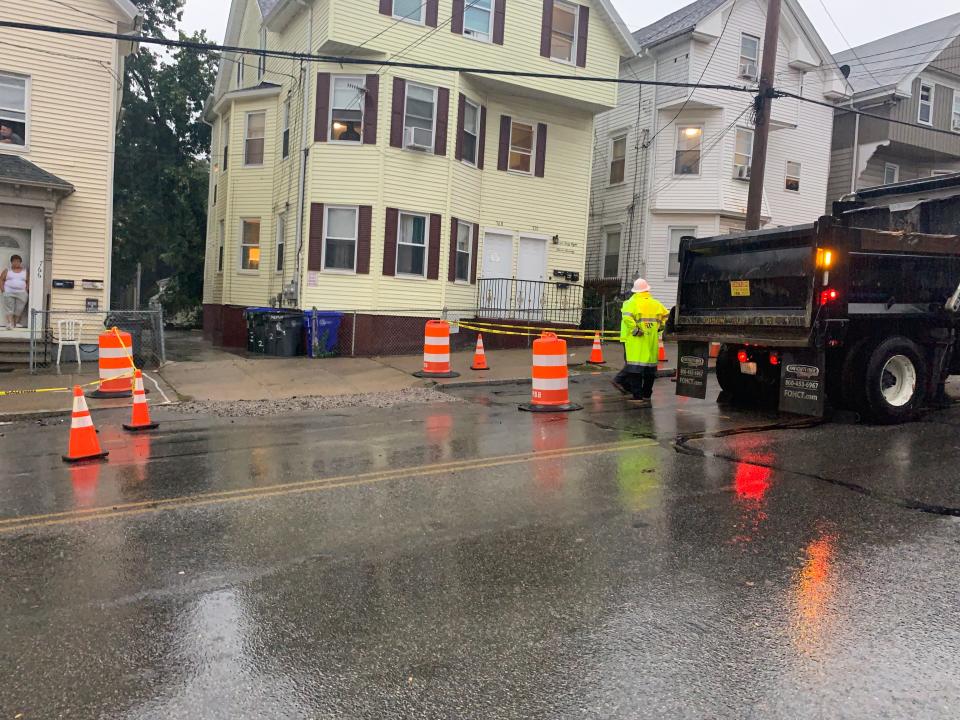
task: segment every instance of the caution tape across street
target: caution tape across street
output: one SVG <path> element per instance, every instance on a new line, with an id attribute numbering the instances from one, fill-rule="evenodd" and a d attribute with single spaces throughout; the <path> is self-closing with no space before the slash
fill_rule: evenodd
<path id="1" fill-rule="evenodd" d="M 507 330 L 489 326 L 483 327 L 461 321 L 454 323 L 461 328 L 478 332 L 497 335 L 529 337 L 533 334 L 530 332 L 517 331 L 514 329 Z M 566 333 L 555 328 L 542 328 L 534 328 L 538 332 L 550 332 L 556 335 L 557 338 L 575 340 L 588 341 L 596 335 L 595 331 L 588 335 L 575 335 Z M 506 327 L 514 328 L 517 326 L 503 326 Z"/>

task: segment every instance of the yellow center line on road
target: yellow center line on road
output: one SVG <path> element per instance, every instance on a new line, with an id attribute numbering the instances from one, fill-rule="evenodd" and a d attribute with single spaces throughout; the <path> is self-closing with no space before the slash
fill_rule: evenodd
<path id="1" fill-rule="evenodd" d="M 421 478 L 433 475 L 491 468 L 542 460 L 588 456 L 639 449 L 658 445 L 658 441 L 646 439 L 636 441 L 585 446 L 550 451 L 532 452 L 481 459 L 455 461 L 418 467 L 358 474 L 266 486 L 143 501 L 93 508 L 10 518 L 0 520 L 0 534 L 42 527 L 158 512 L 169 510 L 219 504 L 378 483 L 391 480 Z"/>

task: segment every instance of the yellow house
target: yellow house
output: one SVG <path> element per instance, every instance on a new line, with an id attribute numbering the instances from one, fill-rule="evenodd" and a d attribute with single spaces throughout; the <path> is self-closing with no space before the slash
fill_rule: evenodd
<path id="1" fill-rule="evenodd" d="M 6 28 L 0 30 L 0 271 L 9 268 L 12 255 L 20 255 L 29 277 L 28 304 L 18 319 L 26 326 L 32 309 L 54 308 L 63 310 L 108 309 L 110 294 L 110 264 L 112 244 L 113 169 L 116 126 L 121 102 L 124 58 L 135 49 L 130 44 L 104 39 L 38 33 Z M 90 30 L 127 33 L 139 28 L 139 10 L 128 0 L 83 0 L 82 8 L 49 0 L 8 0 L 3 9 L 4 20 L 75 27 Z M 6 316 L 0 324 L 0 340 L 7 341 L 0 354 L 8 355 L 19 337 L 27 337 L 28 329 L 6 330 Z"/>
<path id="2" fill-rule="evenodd" d="M 357 336 L 350 339 L 358 352 L 375 352 L 384 314 L 394 328 L 407 317 L 414 338 L 424 318 L 446 309 L 455 316 L 506 312 L 507 306 L 543 320 L 549 281 L 562 280 L 574 289 L 584 270 L 594 117 L 616 105 L 617 84 L 475 72 L 468 68 L 616 78 L 621 58 L 633 54 L 632 37 L 608 0 L 312 0 L 233 0 L 225 45 L 349 58 L 337 63 L 228 52 L 205 113 L 214 130 L 204 297 L 204 331 L 218 343 L 241 346 L 246 340 L 241 310 L 249 305 L 358 311 Z M 384 66 L 383 61 L 435 66 L 431 68 Z"/>

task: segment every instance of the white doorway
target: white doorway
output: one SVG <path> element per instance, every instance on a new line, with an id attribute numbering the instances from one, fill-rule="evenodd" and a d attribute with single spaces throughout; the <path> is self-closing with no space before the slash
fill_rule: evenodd
<path id="1" fill-rule="evenodd" d="M 43 290 L 42 259 L 43 237 L 43 211 L 24 208 L 8 208 L 8 212 L 0 212 L 0 272 L 10 268 L 12 255 L 20 255 L 22 262 L 22 267 L 27 270 L 29 281 L 28 303 L 20 318 L 20 323 L 28 326 L 31 319 L 31 310 L 39 308 Z M 0 326 L 0 333 L 5 337 L 29 335 L 29 328 L 6 330 L 6 313 Z"/>
<path id="2" fill-rule="evenodd" d="M 547 239 L 537 237 L 521 236 L 519 244 L 517 282 L 517 305 L 521 318 L 533 320 L 544 320 L 544 285 L 539 283 L 546 282 L 547 268 Z"/>
<path id="3" fill-rule="evenodd" d="M 512 235 L 498 232 L 487 231 L 484 236 L 482 251 L 483 257 L 479 307 L 481 317 L 496 318 L 510 317 L 514 254 L 514 240 Z"/>

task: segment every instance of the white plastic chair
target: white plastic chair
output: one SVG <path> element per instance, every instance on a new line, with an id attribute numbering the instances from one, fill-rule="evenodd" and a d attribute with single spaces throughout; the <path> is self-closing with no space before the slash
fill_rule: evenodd
<path id="1" fill-rule="evenodd" d="M 80 342 L 82 334 L 82 322 L 78 320 L 70 319 L 57 321 L 57 338 L 58 344 L 56 364 L 59 369 L 62 351 L 64 346 L 74 346 L 78 368 L 81 368 L 80 347 Z"/>

